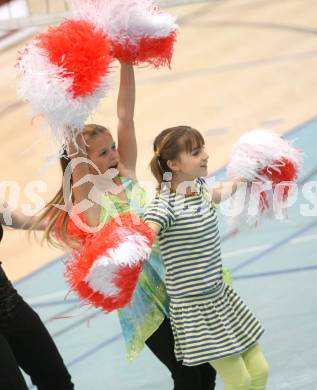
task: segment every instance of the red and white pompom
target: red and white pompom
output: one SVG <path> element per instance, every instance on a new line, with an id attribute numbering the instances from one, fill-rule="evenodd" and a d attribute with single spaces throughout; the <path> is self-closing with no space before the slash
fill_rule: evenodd
<path id="1" fill-rule="evenodd" d="M 42 117 L 51 128 L 53 137 L 60 146 L 75 135 L 78 130 L 82 128 L 89 115 L 95 111 L 100 100 L 106 93 L 109 88 L 109 65 L 111 61 L 109 42 L 105 34 L 87 20 L 66 20 L 57 27 L 50 27 L 47 32 L 37 35 L 21 54 L 17 66 L 19 71 L 18 84 L 18 95 L 31 104 L 34 114 Z"/>
<path id="2" fill-rule="evenodd" d="M 238 177 L 250 183 L 248 190 L 244 192 L 247 196 L 248 203 L 242 213 L 234 210 L 241 210 L 241 205 L 238 204 L 242 199 L 237 196 L 233 201 L 231 211 L 234 216 L 232 220 L 234 227 L 239 229 L 244 226 L 252 226 L 256 225 L 263 214 L 271 214 L 276 211 L 285 210 L 289 197 L 291 193 L 292 185 L 296 182 L 297 176 L 303 162 L 302 153 L 289 142 L 276 133 L 272 131 L 264 129 L 257 129 L 244 134 L 234 146 L 231 153 L 230 161 L 227 168 L 228 177 L 232 179 Z"/>
<path id="3" fill-rule="evenodd" d="M 146 63 L 158 67 L 167 65 L 170 66 L 176 34 L 177 26 L 175 22 L 175 17 L 162 11 L 152 0 L 69 0 L 75 14 L 82 19 L 87 19 L 105 32 L 111 41 L 112 53 L 113 57 L 122 61 L 131 63 L 135 65 Z"/>
<path id="4" fill-rule="evenodd" d="M 132 214 L 124 214 L 119 217 L 111 220 L 104 226 L 102 230 L 86 239 L 82 248 L 79 252 L 75 253 L 74 257 L 66 262 L 66 267 L 65 276 L 72 290 L 82 299 L 90 303 L 96 308 L 100 308 L 106 312 L 110 312 L 123 307 L 130 302 L 137 283 L 139 274 L 142 271 L 143 263 L 149 255 L 153 241 L 153 233 L 149 227 L 141 220 L 137 218 Z"/>

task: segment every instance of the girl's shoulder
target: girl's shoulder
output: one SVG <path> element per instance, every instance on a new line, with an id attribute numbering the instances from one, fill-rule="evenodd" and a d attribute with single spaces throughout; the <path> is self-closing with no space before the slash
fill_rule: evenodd
<path id="1" fill-rule="evenodd" d="M 166 206 L 170 204 L 170 194 L 167 193 L 157 192 L 154 197 L 150 203 L 151 206 L 162 204 L 162 205 L 166 205 Z"/>
<path id="2" fill-rule="evenodd" d="M 170 193 L 163 191 L 159 191 L 161 192 L 157 192 L 150 202 L 147 204 L 146 211 L 149 212 L 150 210 L 154 210 L 162 212 L 166 212 L 169 214 L 174 214 L 173 205 L 174 204 L 172 200 L 171 199 Z"/>

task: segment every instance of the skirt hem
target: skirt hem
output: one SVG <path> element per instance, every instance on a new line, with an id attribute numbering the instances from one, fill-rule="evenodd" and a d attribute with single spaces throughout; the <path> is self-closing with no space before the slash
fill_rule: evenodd
<path id="1" fill-rule="evenodd" d="M 181 358 L 176 358 L 177 361 L 182 361 L 184 365 L 189 366 L 193 366 L 200 365 L 205 363 L 209 363 L 213 361 L 221 360 L 221 359 L 230 357 L 235 355 L 239 355 L 241 354 L 250 348 L 255 344 L 258 342 L 259 338 L 263 335 L 264 331 L 264 329 L 262 329 L 262 330 L 258 335 L 256 339 L 246 346 L 238 351 L 234 352 L 229 352 L 225 354 L 226 355 L 220 357 L 208 358 L 192 363 L 190 363 L 186 362 L 186 358 L 185 357 Z"/>

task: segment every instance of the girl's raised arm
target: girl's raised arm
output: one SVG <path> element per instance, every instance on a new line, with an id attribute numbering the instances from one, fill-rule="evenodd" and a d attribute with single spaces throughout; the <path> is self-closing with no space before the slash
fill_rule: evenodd
<path id="1" fill-rule="evenodd" d="M 135 178 L 136 174 L 137 147 L 134 124 L 135 91 L 135 82 L 133 66 L 126 63 L 121 63 L 120 82 L 117 104 L 118 128 L 118 149 L 120 157 L 121 173 L 122 175 Z"/>
<path id="2" fill-rule="evenodd" d="M 10 222 L 5 216 L 3 212 L 0 212 L 0 223 L 5 226 L 15 229 L 20 229 L 27 230 L 31 228 L 35 222 L 36 220 L 36 216 L 28 216 L 24 214 L 20 208 L 16 208 L 15 210 L 9 210 L 11 209 L 9 205 L 5 202 L 4 203 L 5 207 L 7 211 L 5 212 L 10 214 Z M 46 225 L 44 221 L 41 222 L 41 223 L 36 226 L 36 230 L 45 230 Z"/>

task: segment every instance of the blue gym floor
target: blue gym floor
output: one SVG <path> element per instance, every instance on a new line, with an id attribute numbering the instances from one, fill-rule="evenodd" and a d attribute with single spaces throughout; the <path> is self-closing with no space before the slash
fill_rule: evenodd
<path id="1" fill-rule="evenodd" d="M 288 219 L 280 221 L 268 220 L 261 224 L 256 230 L 232 236 L 224 224 L 220 215 L 223 244 L 223 263 L 233 272 L 235 288 L 253 310 L 267 329 L 260 342 L 270 365 L 270 376 L 268 390 L 317 390 L 317 290 L 316 286 L 317 272 L 317 160 L 316 146 L 317 142 L 317 117 L 310 121 L 288 132 L 286 137 L 295 141 L 295 145 L 304 151 L 305 159 L 304 168 L 299 179 L 301 187 L 310 181 L 315 181 L 315 188 L 308 201 L 302 194 L 288 212 Z M 78 390 L 172 390 L 172 385 L 168 372 L 147 349 L 132 363 L 128 363 L 125 358 L 125 351 L 116 313 L 108 315 L 80 306 L 74 296 L 70 295 L 64 300 L 67 290 L 63 277 L 63 259 L 56 259 L 47 266 L 15 283 L 19 291 L 40 315 L 54 338 L 69 369 Z M 306 204 L 314 216 L 302 216 L 299 208 Z M 225 171 L 221 170 L 216 173 L 217 180 L 224 178 Z M 224 389 L 220 382 L 216 389 Z"/>

